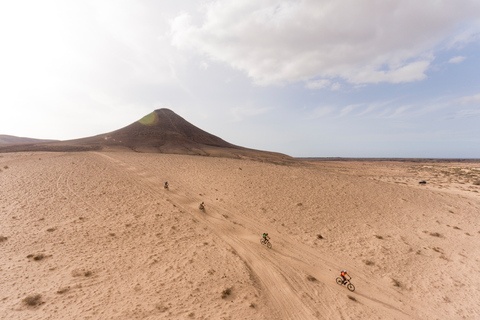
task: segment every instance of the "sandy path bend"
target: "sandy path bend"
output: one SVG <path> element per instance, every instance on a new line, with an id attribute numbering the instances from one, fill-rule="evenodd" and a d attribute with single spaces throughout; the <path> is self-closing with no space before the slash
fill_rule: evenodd
<path id="1" fill-rule="evenodd" d="M 356 295 L 337 285 L 335 279 L 341 263 L 334 258 L 322 254 L 296 241 L 287 235 L 277 231 L 271 233 L 273 249 L 269 249 L 259 243 L 261 232 L 272 227 L 262 222 L 249 218 L 242 214 L 213 203 L 207 203 L 205 214 L 197 208 L 202 199 L 185 185 L 160 193 L 162 182 L 151 178 L 139 164 L 127 163 L 115 157 L 117 154 L 95 153 L 97 155 L 124 169 L 127 176 L 136 181 L 142 187 L 147 189 L 170 202 L 203 223 L 213 233 L 230 246 L 238 255 L 252 274 L 252 278 L 259 284 L 270 306 L 272 318 L 285 319 L 328 319 L 342 317 L 350 318 L 351 314 L 345 307 L 344 297 L 348 294 Z M 399 309 L 399 306 L 373 297 L 382 295 L 383 288 L 370 283 L 369 293 L 361 293 L 367 310 L 363 310 L 364 314 L 374 317 L 382 314 L 381 310 L 395 319 L 415 319 L 415 316 Z M 191 176 L 190 183 L 195 185 L 196 177 Z M 195 165 L 192 173 L 199 171 Z M 369 280 L 359 278 L 365 284 Z M 308 280 L 308 276 L 313 277 L 317 280 Z M 199 191 L 203 187 L 199 182 Z"/>
<path id="2" fill-rule="evenodd" d="M 431 166 L 426 170 L 407 164 L 355 162 L 321 163 L 287 166 L 244 160 L 193 156 L 123 152 L 81 152 L 77 153 L 34 153 L 0 154 L 0 288 L 0 319 L 226 319 L 360 319 L 479 319 L 480 276 L 478 267 L 480 260 L 479 186 L 473 184 L 474 170 Z M 339 270 L 347 268 L 357 291 L 352 293 L 335 283 Z M 41 294 L 43 304 L 28 307 L 22 299 L 35 294 Z M 270 233 L 273 250 L 259 243 L 262 232 Z M 430 174 L 428 188 L 419 187 L 417 180 L 426 173 Z M 197 208 L 202 200 L 207 204 L 205 214 Z M 163 189 L 164 181 L 169 181 L 170 190 Z"/>
<path id="3" fill-rule="evenodd" d="M 253 234 L 244 228 L 237 226 L 223 217 L 217 208 L 209 207 L 206 214 L 198 210 L 198 201 L 190 198 L 186 195 L 179 192 L 168 192 L 167 196 L 173 204 L 181 208 L 209 227 L 211 231 L 228 244 L 238 254 L 253 273 L 253 275 L 266 291 L 276 313 L 276 317 L 290 319 L 311 319 L 314 315 L 312 310 L 302 302 L 291 283 L 295 276 L 291 271 L 286 271 L 279 264 L 275 262 L 275 256 L 274 251 L 259 245 L 259 239 L 254 238 Z M 118 165 L 122 166 L 132 174 L 136 175 L 133 168 L 109 155 L 101 153 L 96 153 Z M 159 186 L 148 181 L 144 181 L 144 186 L 155 192 Z"/>

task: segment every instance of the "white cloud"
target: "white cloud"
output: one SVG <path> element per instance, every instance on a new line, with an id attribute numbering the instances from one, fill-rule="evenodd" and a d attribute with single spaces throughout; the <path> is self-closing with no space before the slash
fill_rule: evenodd
<path id="1" fill-rule="evenodd" d="M 338 90 L 341 88 L 341 84 L 337 82 L 333 83 L 329 80 L 325 79 L 321 79 L 319 80 L 307 81 L 306 84 L 306 88 L 311 89 L 329 89 L 333 91 Z"/>
<path id="2" fill-rule="evenodd" d="M 272 107 L 268 107 L 260 108 L 252 106 L 243 106 L 241 107 L 236 107 L 231 109 L 231 113 L 233 114 L 236 121 L 240 121 L 248 117 L 258 116 L 259 115 L 264 114 L 274 109 Z"/>
<path id="3" fill-rule="evenodd" d="M 357 105 L 349 105 L 341 109 L 339 117 L 343 117 L 349 114 L 356 108 L 362 105 L 359 104 L 355 104 Z"/>
<path id="4" fill-rule="evenodd" d="M 405 113 L 407 110 L 412 108 L 411 104 L 406 106 L 402 106 L 397 108 L 391 116 L 391 118 L 394 118 L 399 116 Z"/>
<path id="5" fill-rule="evenodd" d="M 331 81 L 326 79 L 319 79 L 321 80 L 309 81 L 307 82 L 306 87 L 309 89 L 321 89 L 326 88 L 329 86 L 330 86 Z"/>
<path id="6" fill-rule="evenodd" d="M 480 116 L 480 110 L 474 109 L 469 109 L 465 110 L 462 110 L 458 111 L 455 115 L 456 118 L 469 118 L 476 117 Z"/>
<path id="7" fill-rule="evenodd" d="M 389 1 L 369 0 L 246 0 L 241 2 L 213 1 L 205 3 L 203 21 L 197 25 L 193 22 L 195 17 L 185 13 L 178 16 L 172 22 L 171 28 L 172 44 L 180 48 L 194 49 L 212 59 L 226 63 L 232 67 L 244 71 L 256 84 L 265 85 L 277 84 L 321 78 L 320 82 L 310 82 L 311 86 L 320 86 L 327 84 L 323 80 L 339 78 L 355 84 L 384 82 L 397 83 L 423 80 L 433 58 L 433 50 L 441 48 L 448 41 L 471 41 L 472 37 L 455 37 L 462 32 L 461 27 L 468 27 L 470 36 L 479 30 L 475 20 L 480 16 L 480 4 L 477 0 L 453 1 L 424 0 L 421 4 L 414 0 L 393 0 Z"/>
<path id="8" fill-rule="evenodd" d="M 458 103 L 465 104 L 480 104 L 480 94 L 475 94 L 477 95 L 467 96 L 463 97 L 456 100 Z"/>
<path id="9" fill-rule="evenodd" d="M 333 83 L 330 88 L 331 90 L 335 91 L 340 89 L 341 88 L 341 84 L 337 82 L 335 83 Z"/>
<path id="10" fill-rule="evenodd" d="M 457 56 L 452 58 L 447 62 L 452 63 L 453 63 L 457 64 L 462 62 L 467 58 L 463 56 Z"/>
<path id="11" fill-rule="evenodd" d="M 331 114 L 335 111 L 335 107 L 329 106 L 321 106 L 314 109 L 308 118 L 311 119 L 321 118 Z"/>

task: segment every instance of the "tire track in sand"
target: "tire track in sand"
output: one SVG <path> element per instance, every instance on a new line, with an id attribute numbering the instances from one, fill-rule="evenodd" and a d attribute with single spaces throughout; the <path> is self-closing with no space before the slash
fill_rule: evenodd
<path id="1" fill-rule="evenodd" d="M 286 274 L 284 268 L 284 264 L 279 264 L 273 254 L 275 252 L 259 245 L 258 240 L 253 241 L 253 234 L 227 220 L 221 217 L 221 213 L 211 214 L 212 206 L 207 209 L 207 214 L 199 214 L 198 205 L 199 200 L 174 192 L 169 191 L 168 196 L 170 202 L 188 213 L 194 218 L 202 222 L 213 233 L 232 248 L 238 255 L 249 269 L 254 273 L 254 277 L 260 284 L 273 306 L 273 312 L 277 313 L 277 318 L 290 319 L 309 319 L 316 318 L 314 311 L 302 302 L 301 298 L 297 295 L 298 290 L 291 285 L 290 279 L 295 278 L 295 274 Z M 134 174 L 137 178 L 142 178 L 142 175 L 135 172 L 134 168 L 108 155 L 96 152 L 94 153 L 125 169 L 127 175 Z M 153 184 L 149 181 L 144 180 L 141 184 L 144 188 L 147 187 L 153 195 L 158 196 L 159 187 Z M 215 212 L 219 209 L 215 207 Z"/>
<path id="2" fill-rule="evenodd" d="M 340 267 L 333 260 L 322 257 L 311 249 L 301 244 L 295 243 L 286 235 L 274 243 L 274 249 L 270 250 L 259 244 L 259 230 L 266 230 L 262 224 L 239 214 L 213 204 L 209 205 L 205 214 L 199 212 L 197 205 L 202 199 L 189 195 L 189 191 L 171 190 L 166 194 L 159 193 L 160 185 L 149 180 L 136 168 L 131 166 L 124 162 L 104 153 L 94 152 L 99 156 L 124 169 L 126 174 L 131 176 L 132 180 L 142 179 L 142 183 L 136 182 L 154 195 L 167 200 L 200 221 L 234 250 L 253 274 L 253 278 L 259 282 L 266 296 L 272 305 L 276 318 L 289 319 L 328 319 L 340 315 L 345 307 L 344 302 L 338 301 L 338 297 L 345 295 L 345 291 L 336 284 L 334 273 L 328 272 L 324 269 Z M 413 318 L 393 306 L 362 294 L 364 298 L 368 299 L 383 308 L 398 311 L 399 319 Z M 312 275 L 320 281 L 314 284 L 306 280 L 306 275 Z M 319 260 L 322 264 L 323 272 L 317 271 L 320 270 Z"/>

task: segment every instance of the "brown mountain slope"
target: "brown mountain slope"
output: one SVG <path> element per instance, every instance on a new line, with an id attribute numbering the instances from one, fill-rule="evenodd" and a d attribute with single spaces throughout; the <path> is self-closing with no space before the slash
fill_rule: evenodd
<path id="1" fill-rule="evenodd" d="M 48 142 L 53 141 L 55 140 L 37 139 L 22 137 L 20 137 L 8 135 L 0 135 L 0 145 L 7 144 L 29 143 L 33 143 Z"/>
<path id="2" fill-rule="evenodd" d="M 282 154 L 250 149 L 234 145 L 198 128 L 168 109 L 158 109 L 130 125 L 118 130 L 108 133 L 86 138 L 55 142 L 0 146 L 0 152 L 39 151 L 62 151 L 66 152 L 77 151 L 106 150 L 131 150 L 137 152 L 180 154 L 211 156 L 234 158 L 245 158 L 280 163 L 293 161 L 293 158 Z"/>
<path id="3" fill-rule="evenodd" d="M 75 144 L 108 147 L 126 147 L 133 150 L 157 151 L 173 151 L 180 150 L 187 151 L 197 149 L 201 149 L 205 146 L 225 148 L 240 148 L 202 130 L 191 124 L 184 119 L 168 109 L 158 109 L 139 120 L 126 127 L 109 133 L 87 138 L 70 141 Z"/>

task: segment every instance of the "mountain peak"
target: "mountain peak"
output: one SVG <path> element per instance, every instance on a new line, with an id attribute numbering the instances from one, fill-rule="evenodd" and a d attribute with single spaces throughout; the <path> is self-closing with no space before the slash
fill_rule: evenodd
<path id="1" fill-rule="evenodd" d="M 6 152 L 31 151 L 83 151 L 107 149 L 112 150 L 132 150 L 138 152 L 148 152 L 178 154 L 213 156 L 235 158 L 246 158 L 281 163 L 292 160 L 287 156 L 282 154 L 250 149 L 234 145 L 193 125 L 170 109 L 162 108 L 154 111 L 128 126 L 112 132 L 86 138 L 48 143 L 37 143 L 25 145 L 18 145 L 0 149 Z"/>

